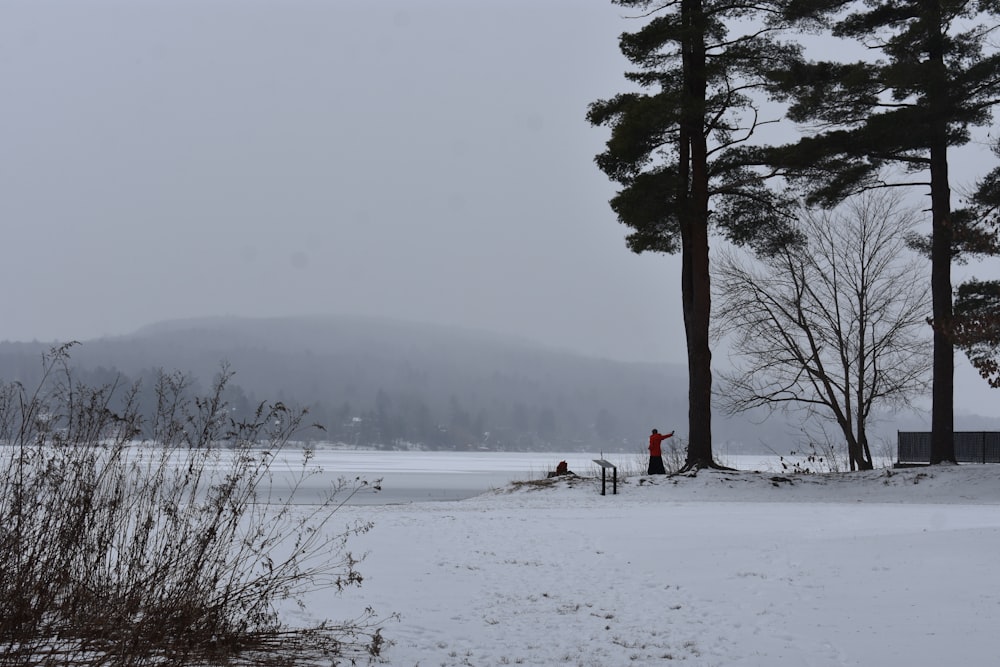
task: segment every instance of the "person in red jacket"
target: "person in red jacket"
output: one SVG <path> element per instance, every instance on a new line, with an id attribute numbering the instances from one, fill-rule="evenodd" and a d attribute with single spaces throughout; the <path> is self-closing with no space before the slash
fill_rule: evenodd
<path id="1" fill-rule="evenodd" d="M 660 474 L 667 474 L 663 463 L 661 445 L 662 441 L 667 439 L 673 436 L 673 431 L 667 434 L 661 434 L 654 427 L 649 438 L 649 449 L 650 455 L 649 459 L 648 472 L 649 475 Z"/>

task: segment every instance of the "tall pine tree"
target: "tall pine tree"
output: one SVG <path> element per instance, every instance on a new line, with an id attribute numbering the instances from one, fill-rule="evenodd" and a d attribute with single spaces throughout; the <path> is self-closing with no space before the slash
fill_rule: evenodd
<path id="1" fill-rule="evenodd" d="M 951 269 L 954 256 L 962 250 L 963 240 L 976 236 L 977 220 L 966 211 L 953 211 L 949 175 L 949 150 L 970 142 L 972 128 L 990 123 L 992 107 L 1000 94 L 1000 57 L 987 51 L 987 37 L 995 27 L 1000 10 L 999 0 L 869 0 L 863 3 L 841 0 L 788 0 L 785 16 L 815 28 L 817 22 L 839 37 L 854 39 L 884 56 L 875 62 L 810 62 L 774 72 L 778 92 L 792 100 L 789 116 L 795 121 L 819 125 L 824 130 L 778 152 L 774 163 L 789 168 L 815 201 L 831 204 L 852 193 L 872 187 L 910 185 L 925 187 L 930 199 L 931 223 L 930 241 L 933 347 L 932 463 L 954 461 L 954 331 Z M 887 167 L 898 167 L 899 179 L 884 181 Z"/>
<path id="2" fill-rule="evenodd" d="M 612 132 L 605 151 L 595 158 L 599 168 L 622 187 L 610 203 L 620 222 L 633 229 L 626 241 L 633 252 L 682 252 L 681 286 L 689 373 L 689 444 L 685 468 L 718 467 L 713 458 L 711 432 L 711 402 L 712 382 L 709 325 L 711 309 L 709 262 L 710 228 L 718 229 L 734 242 L 768 243 L 768 237 L 781 234 L 785 202 L 765 185 L 766 175 L 749 168 L 743 147 L 761 124 L 752 95 L 764 83 L 764 71 L 782 67 L 796 52 L 795 48 L 779 44 L 772 36 L 776 26 L 767 23 L 769 0 L 751 5 L 705 0 L 613 0 L 616 4 L 641 11 L 647 22 L 638 30 L 620 37 L 621 51 L 636 68 L 624 76 L 646 92 L 628 92 L 591 104 L 587 118 L 592 124 L 609 126 Z"/>

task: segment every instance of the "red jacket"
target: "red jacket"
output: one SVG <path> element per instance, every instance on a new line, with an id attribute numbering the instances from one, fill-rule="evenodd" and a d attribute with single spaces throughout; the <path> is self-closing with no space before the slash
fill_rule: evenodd
<path id="1" fill-rule="evenodd" d="M 650 456 L 662 456 L 661 447 L 662 441 L 673 436 L 672 432 L 669 434 L 664 434 L 654 433 L 650 435 L 649 442 L 649 448 Z"/>

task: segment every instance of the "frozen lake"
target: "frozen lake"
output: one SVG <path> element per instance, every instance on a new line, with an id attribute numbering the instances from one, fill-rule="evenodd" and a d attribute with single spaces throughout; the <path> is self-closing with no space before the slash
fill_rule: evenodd
<path id="1" fill-rule="evenodd" d="M 313 478 L 295 494 L 297 502 L 308 503 L 318 499 L 326 487 L 340 478 L 351 480 L 359 477 L 370 482 L 381 479 L 381 491 L 361 490 L 347 504 L 387 504 L 428 501 L 453 501 L 472 497 L 515 481 L 544 478 L 561 461 L 566 460 L 570 470 L 582 475 L 594 474 L 592 459 L 600 456 L 582 453 L 509 453 L 487 452 L 412 452 L 317 449 L 311 464 L 322 469 L 323 474 Z M 280 458 L 289 460 L 287 464 L 276 460 L 271 469 L 279 472 L 285 464 L 293 469 L 297 461 L 295 450 L 287 450 Z M 607 457 L 617 465 L 635 465 L 636 455 L 626 455 L 621 461 Z"/>
<path id="2" fill-rule="evenodd" d="M 308 468 L 318 472 L 307 477 L 295 490 L 294 504 L 319 504 L 339 480 L 353 481 L 360 478 L 371 484 L 381 479 L 381 491 L 364 488 L 347 500 L 343 491 L 339 501 L 352 505 L 383 505 L 430 501 L 454 501 L 473 497 L 506 486 L 512 482 L 542 479 L 562 461 L 566 461 L 570 471 L 582 476 L 600 478 L 601 470 L 593 461 L 602 457 L 618 467 L 620 479 L 628 475 L 644 474 L 648 458 L 644 453 L 558 452 L 523 453 L 495 452 L 393 451 L 357 450 L 328 447 L 314 449 Z M 303 450 L 289 447 L 279 453 L 271 463 L 272 482 L 269 489 L 258 487 L 260 498 L 267 498 L 269 491 L 271 503 L 288 499 L 294 480 L 301 475 Z M 720 455 L 715 459 L 724 465 L 741 470 L 782 471 L 781 457 L 762 455 Z M 205 463 L 215 469 L 215 474 L 225 475 L 230 465 L 226 450 L 221 450 L 222 458 L 215 463 Z M 154 452 L 141 444 L 128 450 Z M 5 456 L 14 453 L 8 448 L 3 448 Z M 791 457 L 785 457 L 787 463 L 795 460 Z M 804 463 L 815 469 L 815 463 Z"/>
<path id="3" fill-rule="evenodd" d="M 317 449 L 312 464 L 322 469 L 323 474 L 313 478 L 295 494 L 297 502 L 310 503 L 318 499 L 329 484 L 340 478 L 352 479 L 359 477 L 370 482 L 382 478 L 382 491 L 363 490 L 353 497 L 347 504 L 388 504 L 427 501 L 454 501 L 476 496 L 492 489 L 504 487 L 511 482 L 544 478 L 561 461 L 567 461 L 569 470 L 583 476 L 600 477 L 600 469 L 593 463 L 602 453 L 565 452 L 523 453 L 491 452 L 396 452 L 357 450 Z M 717 459 L 723 464 L 743 470 L 781 470 L 781 463 L 778 456 L 729 455 Z M 647 459 L 640 453 L 603 454 L 605 459 L 618 466 L 621 472 L 644 472 Z M 296 461 L 294 450 L 290 450 L 282 456 L 289 459 L 289 465 Z M 278 460 L 271 469 L 279 472 L 284 464 Z"/>

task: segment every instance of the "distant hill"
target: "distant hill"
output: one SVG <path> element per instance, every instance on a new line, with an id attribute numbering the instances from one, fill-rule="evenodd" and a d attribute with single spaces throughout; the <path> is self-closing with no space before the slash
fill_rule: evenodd
<path id="1" fill-rule="evenodd" d="M 241 411 L 249 411 L 261 400 L 280 400 L 310 409 L 310 419 L 324 425 L 326 433 L 314 433 L 312 438 L 383 447 L 420 446 L 437 449 L 644 451 L 649 428 L 675 429 L 683 436 L 687 424 L 686 371 L 681 365 L 625 363 L 591 358 L 548 348 L 527 341 L 480 332 L 383 319 L 347 317 L 304 318 L 213 318 L 170 321 L 147 326 L 131 335 L 89 341 L 73 349 L 72 364 L 84 380 L 103 383 L 119 374 L 126 381 L 141 379 L 149 387 L 158 369 L 187 373 L 206 391 L 225 362 L 235 373 L 228 398 Z M 712 427 L 717 452 L 786 451 L 794 428 L 780 419 L 727 419 L 718 415 Z M 0 380 L 38 381 L 39 357 L 47 346 L 37 343 L 0 343 Z"/>

